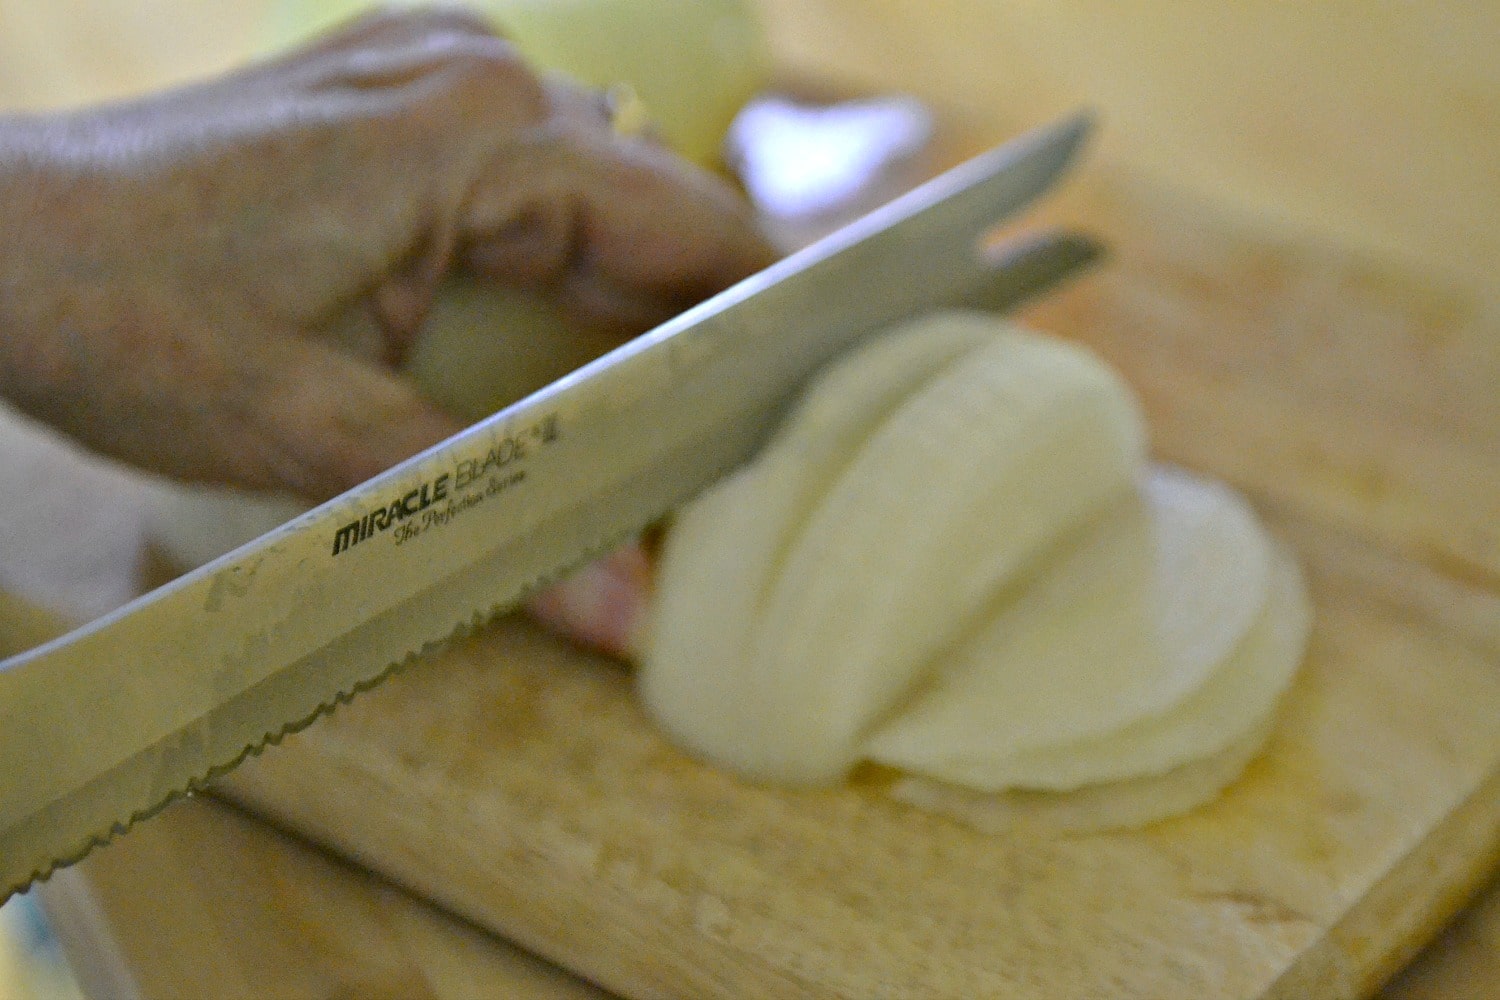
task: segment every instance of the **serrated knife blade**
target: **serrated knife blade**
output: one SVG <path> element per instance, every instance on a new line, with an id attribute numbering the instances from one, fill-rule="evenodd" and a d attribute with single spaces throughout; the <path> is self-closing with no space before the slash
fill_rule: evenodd
<path id="1" fill-rule="evenodd" d="M 999 257 L 979 251 L 984 234 L 1049 188 L 1076 154 L 1090 126 L 1082 114 L 1034 131 L 969 161 L 445 442 L 228 555 L 53 643 L 0 664 L 0 901 L 65 864 L 435 646 L 650 523 L 750 456 L 794 391 L 812 372 L 874 328 L 947 303 L 973 301 L 1004 308 L 1058 281 L 1093 256 L 1090 244 L 1064 234 L 1034 237 Z"/>

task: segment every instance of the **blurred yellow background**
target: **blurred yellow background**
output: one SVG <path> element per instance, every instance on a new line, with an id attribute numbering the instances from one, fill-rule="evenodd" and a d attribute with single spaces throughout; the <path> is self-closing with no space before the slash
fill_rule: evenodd
<path id="1" fill-rule="evenodd" d="M 1334 0 L 1308 5 L 1267 0 L 1185 3 L 1070 0 L 758 0 L 779 65 L 862 89 L 906 89 L 998 136 L 1084 102 L 1101 110 L 1107 127 L 1099 155 L 1118 165 L 1207 193 L 1283 225 L 1320 234 L 1412 269 L 1469 282 L 1494 284 L 1491 262 L 1500 258 L 1500 65 L 1493 44 L 1500 35 L 1500 5 L 1451 2 L 1400 4 Z M 245 58 L 260 45 L 272 0 L 53 0 L 0 0 L 0 106 L 46 107 L 117 95 L 213 72 Z"/>
<path id="2" fill-rule="evenodd" d="M 1463 2 L 1371 3 L 1364 0 L 1168 2 L 1075 0 L 765 0 L 779 60 L 858 84 L 906 88 L 970 119 L 1005 125 L 1018 108 L 1037 120 L 1084 102 L 1104 112 L 1103 157 L 1148 175 L 1193 188 L 1250 212 L 1392 259 L 1406 268 L 1496 285 L 1493 262 L 1500 258 L 1500 89 L 1500 4 Z M 830 32 L 844 37 L 837 47 L 810 42 Z"/>

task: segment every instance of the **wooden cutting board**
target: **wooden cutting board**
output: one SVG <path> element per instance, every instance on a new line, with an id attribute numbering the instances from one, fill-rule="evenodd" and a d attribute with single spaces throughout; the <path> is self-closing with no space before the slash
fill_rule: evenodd
<path id="1" fill-rule="evenodd" d="M 1318 615 L 1309 658 L 1266 755 L 1215 804 L 1138 832 L 1061 837 L 987 836 L 891 801 L 876 780 L 818 793 L 750 786 L 692 761 L 663 741 L 636 707 L 624 669 L 579 654 L 516 622 L 504 622 L 397 678 L 232 775 L 223 792 L 624 996 L 1260 998 L 1364 996 L 1400 965 L 1493 869 L 1500 854 L 1500 353 L 1493 340 L 1494 302 L 1365 262 L 1336 248 L 1274 237 L 1152 188 L 1090 176 L 1054 215 L 1083 220 L 1118 250 L 1106 270 L 1030 314 L 1035 325 L 1092 343 L 1124 371 L 1143 396 L 1160 456 L 1225 476 L 1247 491 L 1307 566 Z"/>
<path id="2" fill-rule="evenodd" d="M 1096 342 L 1146 396 L 1161 453 L 1228 476 L 1254 493 L 1312 568 L 1321 617 L 1314 659 L 1270 756 L 1214 808 L 1139 834 L 1048 843 L 967 839 L 942 824 L 895 810 L 866 787 L 817 798 L 757 792 L 702 772 L 655 741 L 632 710 L 616 668 L 567 656 L 533 636 L 500 630 L 366 698 L 246 772 L 240 792 L 463 909 L 643 995 L 849 994 L 896 968 L 872 993 L 969 995 L 960 982 L 992 974 L 1015 996 L 1342 995 L 1371 984 L 1494 857 L 1496 780 L 1493 679 L 1500 657 L 1500 344 L 1496 303 L 1302 241 L 1271 240 L 1157 191 L 1117 188 L 1084 199 L 1120 252 L 1110 271 L 1036 315 L 1043 326 Z M 1092 100 L 1104 108 L 1116 134 L 1154 152 L 1156 172 L 1263 195 L 1258 202 L 1319 223 L 1331 198 L 1344 236 L 1493 277 L 1493 146 L 1453 145 L 1484 130 L 1493 70 L 1481 14 L 1448 12 L 1434 31 L 1428 5 L 1327 16 L 1284 5 L 1246 4 L 1187 15 L 1139 5 L 854 2 L 765 0 L 780 41 L 821 72 L 834 60 L 864 86 L 909 87 L 989 121 L 993 109 Z M 309 927 L 348 915 L 345 890 L 299 897 Z M 290 897 L 252 892 L 261 870 L 245 865 L 241 900 L 214 900 L 223 916 Z M 213 51 L 213 40 L 176 34 L 151 67 Z M 160 860 L 145 827 L 99 858 Z M 1417 986 L 1415 996 L 1493 996 L 1480 964 L 1463 991 Z M 1469 954 L 1494 959 L 1495 894 L 1481 935 L 1462 938 Z M 216 825 L 180 809 L 157 821 L 197 839 Z M 369 908 L 399 909 L 380 891 L 355 923 L 366 946 L 397 938 L 370 932 Z M 10 506 L 22 550 L 47 536 Z M 369 996 L 376 981 L 359 971 L 335 980 Z M 1019 937 L 1041 945 L 997 973 Z M 382 980 L 392 995 L 415 995 L 401 976 Z M 300 870 L 268 848 L 261 865 Z M 252 3 L 233 6 L 233 17 L 253 20 Z M 551 738 L 567 752 L 536 753 Z M 214 867 L 190 851 L 186 867 Z"/>

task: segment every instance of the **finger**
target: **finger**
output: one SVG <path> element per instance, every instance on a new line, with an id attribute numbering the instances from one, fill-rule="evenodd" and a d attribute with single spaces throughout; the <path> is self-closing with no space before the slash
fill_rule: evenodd
<path id="1" fill-rule="evenodd" d="M 351 102 L 359 102 L 366 117 L 376 111 L 366 99 L 386 90 L 385 98 L 393 99 L 398 88 L 411 87 L 419 91 L 443 90 L 443 76 L 477 63 L 520 62 L 511 45 L 479 14 L 455 6 L 414 10 L 386 9 L 361 15 L 340 24 L 284 53 L 189 89 L 199 101 L 241 107 L 247 95 L 258 89 L 277 105 L 305 119 L 333 114 L 336 107 L 348 111 Z"/>
<path id="2" fill-rule="evenodd" d="M 302 47 L 301 52 L 314 53 L 408 44 L 414 41 L 430 40 L 439 44 L 446 38 L 465 36 L 497 36 L 492 24 L 473 11 L 455 7 L 435 7 L 415 10 L 379 9 L 359 15 L 340 23 Z"/>
<path id="3" fill-rule="evenodd" d="M 649 140 L 621 138 L 608 131 L 597 102 L 591 106 L 566 97 L 556 102 L 566 116 L 536 147 L 523 151 L 521 165 L 501 161 L 473 190 L 461 227 L 465 260 L 474 270 L 505 280 L 550 284 L 574 306 L 599 318 L 635 321 L 641 316 L 668 316 L 769 265 L 778 256 L 756 223 L 746 202 L 722 180 L 689 164 Z"/>
<path id="4" fill-rule="evenodd" d="M 371 75 L 371 65 L 395 59 L 411 63 L 411 53 L 437 53 L 450 46 L 478 39 L 497 40 L 493 26 L 477 14 L 460 8 L 441 7 L 417 10 L 378 9 L 339 22 L 287 50 L 184 90 L 206 100 L 237 100 L 256 87 L 285 100 L 290 92 L 289 83 L 311 87 L 350 76 Z"/>
<path id="5" fill-rule="evenodd" d="M 681 295 L 697 295 L 718 290 L 767 266 L 779 256 L 759 228 L 747 203 L 728 184 L 653 144 L 641 141 L 594 141 L 582 150 L 579 163 L 581 207 L 578 222 L 580 251 L 601 279 Z"/>
<path id="6" fill-rule="evenodd" d="M 564 296 L 587 314 L 630 321 L 639 317 L 658 323 L 773 263 L 779 256 L 760 230 L 745 202 L 722 181 L 681 161 L 660 147 L 644 142 L 617 142 L 590 147 L 582 161 L 581 204 L 576 217 L 575 254 L 564 277 Z"/>
<path id="7" fill-rule="evenodd" d="M 286 489 L 313 500 L 323 500 L 343 492 L 460 431 L 465 424 L 422 398 L 411 384 L 396 375 L 318 343 L 287 337 L 271 339 L 243 361 L 241 382 L 246 388 L 236 400 L 240 425 L 233 456 L 225 456 L 224 467 L 238 468 L 238 485 Z"/>
<path id="8" fill-rule="evenodd" d="M 747 202 L 721 178 L 678 157 L 648 133 L 618 134 L 611 100 L 576 87 L 554 86 L 549 90 L 559 114 L 573 126 L 562 133 L 561 152 L 574 164 L 580 202 L 578 248 L 600 277 L 627 285 L 698 293 L 715 291 L 769 264 L 777 256 L 758 227 Z"/>
<path id="9" fill-rule="evenodd" d="M 652 571 L 651 561 L 640 544 L 634 542 L 578 570 L 527 600 L 526 611 L 538 622 L 584 646 L 623 659 L 633 659 L 640 651 L 643 625 L 650 598 Z"/>
<path id="10" fill-rule="evenodd" d="M 429 22 L 378 24 L 371 29 L 337 36 L 325 44 L 296 52 L 272 73 L 261 73 L 271 85 L 283 87 L 292 80 L 310 94 L 340 95 L 349 90 L 366 93 L 384 91 L 388 99 L 398 100 L 397 89 L 414 86 L 419 95 L 460 93 L 472 77 L 487 77 L 502 96 L 522 84 L 537 86 L 531 72 L 523 69 L 512 45 L 479 22 L 458 14 L 451 18 L 435 18 Z M 495 67 L 508 67 L 509 73 L 495 73 Z M 443 123 L 450 131 L 456 124 L 452 120 Z"/>

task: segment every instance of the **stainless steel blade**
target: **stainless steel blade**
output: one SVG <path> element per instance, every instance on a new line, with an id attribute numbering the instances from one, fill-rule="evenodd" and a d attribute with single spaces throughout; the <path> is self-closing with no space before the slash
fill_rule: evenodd
<path id="1" fill-rule="evenodd" d="M 971 161 L 406 463 L 186 577 L 55 643 L 0 664 L 0 883 L 6 896 L 91 848 L 391 671 L 658 518 L 749 456 L 803 379 L 874 327 L 990 289 L 991 305 L 1007 305 L 1066 275 L 1082 261 L 1077 243 L 1063 239 L 1031 245 L 998 266 L 978 250 L 983 233 L 1049 187 L 1078 150 L 1090 123 L 1079 116 L 1035 132 Z"/>

